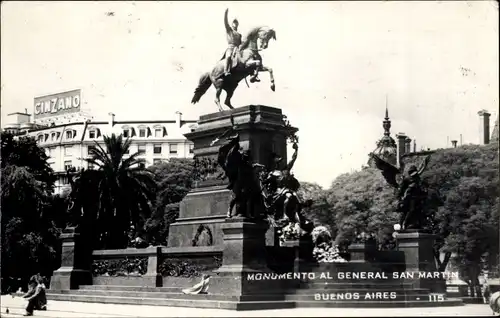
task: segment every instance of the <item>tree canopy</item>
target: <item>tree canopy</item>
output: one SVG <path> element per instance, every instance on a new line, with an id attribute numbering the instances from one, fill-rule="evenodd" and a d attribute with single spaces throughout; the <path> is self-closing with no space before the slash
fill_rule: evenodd
<path id="1" fill-rule="evenodd" d="M 57 255 L 58 245 L 57 238 L 59 233 L 58 225 L 64 222 L 64 216 L 55 208 L 60 202 L 57 197 L 52 197 L 54 181 L 53 171 L 47 162 L 48 158 L 43 150 L 36 145 L 36 141 L 32 138 L 27 137 L 15 138 L 9 133 L 1 133 L 1 200 L 2 206 L 1 213 L 1 255 L 3 263 L 1 269 L 3 278 L 13 277 L 26 278 L 39 272 L 45 275 L 50 275 L 53 269 L 57 268 Z"/>
<path id="2" fill-rule="evenodd" d="M 194 168 L 194 161 L 190 159 L 173 158 L 168 161 L 147 168 L 154 174 L 154 178 L 157 185 L 157 192 L 152 215 L 146 222 L 144 228 L 147 241 L 156 244 L 166 245 L 167 241 L 169 225 L 178 217 L 179 211 L 179 203 L 193 186 Z"/>

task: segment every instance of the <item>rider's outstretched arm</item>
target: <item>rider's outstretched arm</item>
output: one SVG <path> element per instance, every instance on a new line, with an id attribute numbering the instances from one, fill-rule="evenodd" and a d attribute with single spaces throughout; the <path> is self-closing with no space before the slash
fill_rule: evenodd
<path id="1" fill-rule="evenodd" d="M 296 144 L 294 144 L 294 148 L 295 150 L 290 161 L 287 165 L 286 169 L 290 172 L 293 167 L 298 155 L 298 145 Z"/>
<path id="2" fill-rule="evenodd" d="M 226 30 L 227 34 L 228 33 L 232 32 L 232 29 L 230 25 L 229 26 L 228 17 L 228 9 L 226 9 L 224 17 L 224 22 Z"/>
<path id="3" fill-rule="evenodd" d="M 419 175 L 421 175 L 425 170 L 430 160 L 430 155 L 426 156 L 424 160 L 419 167 L 418 172 Z"/>

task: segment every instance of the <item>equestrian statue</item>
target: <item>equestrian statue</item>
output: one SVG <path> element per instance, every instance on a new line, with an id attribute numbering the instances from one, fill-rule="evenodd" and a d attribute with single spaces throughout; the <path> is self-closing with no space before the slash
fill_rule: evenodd
<path id="1" fill-rule="evenodd" d="M 259 51 L 267 48 L 270 40 L 272 39 L 276 40 L 276 33 L 273 29 L 266 26 L 255 27 L 249 31 L 243 41 L 241 35 L 238 31 L 238 20 L 234 19 L 231 26 L 228 21 L 228 10 L 226 9 L 224 18 L 224 22 L 226 31 L 228 46 L 222 58 L 211 71 L 204 74 L 200 77 L 199 83 L 194 93 L 191 103 L 195 104 L 199 102 L 201 98 L 213 84 L 216 89 L 216 95 L 215 102 L 219 109 L 219 111 L 223 111 L 220 101 L 220 97 L 222 90 L 226 91 L 226 98 L 224 104 L 230 109 L 234 109 L 231 103 L 231 99 L 239 82 L 249 76 L 251 76 L 250 81 L 252 83 L 260 81 L 258 78 L 258 72 L 269 72 L 271 85 L 271 90 L 275 90 L 274 78 L 272 69 L 263 65 Z"/>

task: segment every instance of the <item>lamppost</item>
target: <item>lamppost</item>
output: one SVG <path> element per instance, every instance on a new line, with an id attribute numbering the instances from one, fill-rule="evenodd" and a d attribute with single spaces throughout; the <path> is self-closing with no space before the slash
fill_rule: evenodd
<path id="1" fill-rule="evenodd" d="M 397 239 L 400 229 L 401 231 L 401 226 L 398 224 L 393 225 L 394 231 L 392 235 L 393 237 L 396 241 L 396 250 L 398 251 L 399 249 L 397 241 Z"/>

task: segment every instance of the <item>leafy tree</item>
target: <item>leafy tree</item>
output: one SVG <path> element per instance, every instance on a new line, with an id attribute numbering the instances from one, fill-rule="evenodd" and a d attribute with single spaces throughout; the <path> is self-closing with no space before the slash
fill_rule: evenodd
<path id="1" fill-rule="evenodd" d="M 149 216 L 151 212 L 151 203 L 155 200 L 156 186 L 152 173 L 140 165 L 144 161 L 139 158 L 139 152 L 128 155 L 130 146 L 130 139 L 124 140 L 121 135 L 117 136 L 113 134 L 109 137 L 104 135 L 104 149 L 96 141 L 96 147 L 89 151 L 90 157 L 87 161 L 97 167 L 97 171 L 89 171 L 85 172 L 97 185 L 99 196 L 96 200 L 99 204 L 96 222 L 104 226 L 100 228 L 102 247 L 107 248 L 125 248 L 128 242 L 127 235 L 131 223 L 136 225 L 140 224 L 141 219 Z"/>
<path id="2" fill-rule="evenodd" d="M 454 262 L 462 273 L 464 280 L 469 283 L 472 295 L 480 295 L 478 276 L 481 270 L 483 255 L 488 254 L 492 256 L 498 255 L 498 222 L 499 218 L 498 209 L 499 192 L 498 161 L 498 143 L 484 146 L 472 145 L 436 152 L 436 159 L 442 166 L 447 167 L 446 174 L 441 175 L 433 173 L 434 169 L 429 171 L 429 180 L 435 178 L 444 185 L 440 190 L 440 196 L 443 203 L 437 207 L 436 218 L 440 236 L 444 238 L 442 242 L 442 250 L 448 255 L 455 254 Z M 494 264 L 483 264 L 489 267 Z"/>
<path id="3" fill-rule="evenodd" d="M 193 186 L 194 168 L 194 161 L 190 159 L 173 158 L 168 161 L 152 166 L 148 168 L 154 175 L 155 182 L 157 183 L 157 193 L 152 216 L 146 221 L 144 229 L 145 230 L 146 240 L 152 244 L 166 244 L 169 225 L 178 217 L 179 211 L 179 203 Z"/>
<path id="4" fill-rule="evenodd" d="M 1 133 L 1 168 L 5 168 L 7 166 L 13 166 L 24 167 L 27 171 L 35 176 L 37 181 L 39 181 L 43 191 L 49 193 L 53 192 L 54 183 L 56 179 L 50 166 L 47 162 L 48 158 L 43 148 L 38 147 L 35 139 L 30 137 L 25 137 L 15 138 L 11 133 Z"/>
<path id="5" fill-rule="evenodd" d="M 337 227 L 335 226 L 335 212 L 332 206 L 329 204 L 325 190 L 319 185 L 315 183 L 305 182 L 301 182 L 301 185 L 298 191 L 298 196 L 303 202 L 309 199 L 313 201 L 312 206 L 304 209 L 303 212 L 307 218 L 313 222 L 315 226 L 324 225 L 328 227 L 333 236 L 335 236 L 337 232 Z"/>
<path id="6" fill-rule="evenodd" d="M 15 138 L 9 133 L 1 133 L 1 211 L 1 255 L 3 263 L 1 270 L 2 279 L 5 279 L 3 287 L 8 287 L 10 278 L 25 280 L 31 275 L 39 273 L 48 277 L 58 266 L 57 253 L 59 229 L 57 225 L 64 221 L 64 212 L 57 209 L 58 197 L 52 197 L 54 180 L 53 172 L 49 165 L 44 151 L 36 145 L 36 141 L 32 138 L 27 137 Z"/>
<path id="7" fill-rule="evenodd" d="M 333 221 L 337 226 L 338 230 L 336 241 L 342 248 L 346 248 L 349 243 L 355 241 L 357 235 L 363 232 L 372 234 L 378 239 L 381 244 L 386 245 L 391 239 L 393 224 L 397 223 L 398 219 L 398 215 L 394 212 L 396 207 L 396 203 L 394 190 L 386 185 L 385 181 L 377 169 L 366 168 L 360 171 L 341 175 L 335 179 L 330 188 L 326 191 L 327 201 L 336 213 Z"/>

